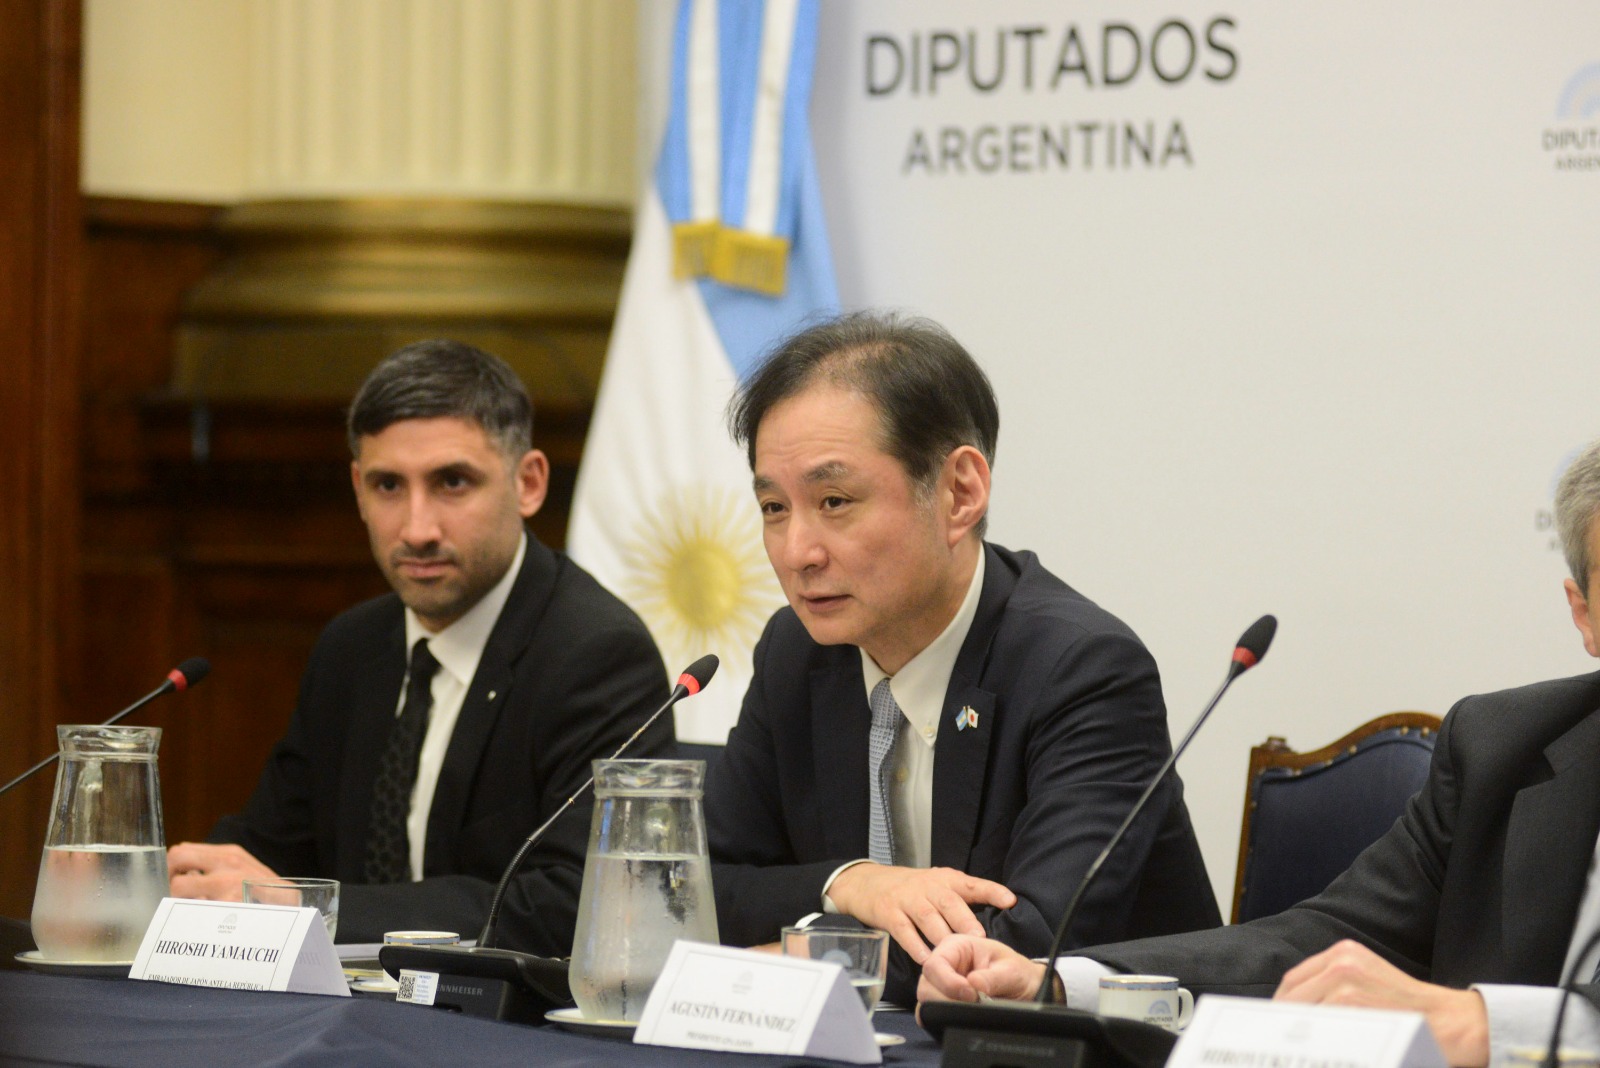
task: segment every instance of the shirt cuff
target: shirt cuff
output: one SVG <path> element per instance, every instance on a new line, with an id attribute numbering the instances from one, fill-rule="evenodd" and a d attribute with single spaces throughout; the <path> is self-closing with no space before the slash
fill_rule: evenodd
<path id="1" fill-rule="evenodd" d="M 1099 995 L 1099 979 L 1117 974 L 1114 970 L 1099 962 L 1085 957 L 1065 957 L 1057 960 L 1056 969 L 1066 995 L 1067 1007 L 1092 1012 L 1098 1011 Z"/>
<path id="2" fill-rule="evenodd" d="M 1531 1049 L 1535 1061 L 1543 1060 L 1563 993 L 1559 988 L 1515 985 L 1475 984 L 1471 988 L 1481 996 L 1485 1005 L 1488 1025 L 1490 1068 L 1505 1068 L 1512 1054 Z M 1593 1053 L 1600 1051 L 1600 1013 L 1586 997 L 1574 993 L 1569 1000 L 1562 1028 L 1561 1047 Z"/>
<path id="3" fill-rule="evenodd" d="M 822 909 L 825 914 L 835 915 L 840 914 L 840 910 L 828 895 L 829 890 L 839 875 L 847 869 L 856 865 L 870 862 L 867 858 L 863 858 L 845 863 L 833 871 L 825 882 L 822 891 Z"/>

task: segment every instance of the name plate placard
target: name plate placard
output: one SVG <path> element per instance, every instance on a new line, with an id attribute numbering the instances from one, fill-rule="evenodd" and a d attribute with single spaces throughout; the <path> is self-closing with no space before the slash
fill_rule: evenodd
<path id="1" fill-rule="evenodd" d="M 158 906 L 135 958 L 129 978 L 198 986 L 350 996 L 340 964 L 317 908 L 165 898 Z"/>
<path id="2" fill-rule="evenodd" d="M 1207 995 L 1200 999 L 1191 1022 L 1172 1052 L 1166 1068 L 1447 1068 L 1447 1061 L 1421 1013 L 1336 1006 L 1305 1005 L 1248 998 Z"/>
<path id="3" fill-rule="evenodd" d="M 883 1063 L 864 1005 L 840 965 L 685 941 L 676 942 L 645 1005 L 634 1043 L 697 1049 L 810 1056 L 861 1064 Z"/>

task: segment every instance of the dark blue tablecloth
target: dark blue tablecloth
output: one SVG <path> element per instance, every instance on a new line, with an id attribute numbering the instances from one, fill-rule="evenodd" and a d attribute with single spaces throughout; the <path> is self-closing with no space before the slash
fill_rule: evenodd
<path id="1" fill-rule="evenodd" d="M 761 1068 L 833 1062 L 635 1046 L 623 1040 L 576 1035 L 551 1027 L 532 1027 L 465 1018 L 445 1012 L 378 999 L 232 991 L 121 980 L 85 979 L 0 971 L 0 1063 L 8 1065 L 68 1065 L 164 1068 L 251 1066 L 453 1065 L 571 1068 L 618 1065 L 661 1066 L 723 1065 Z M 907 1044 L 885 1050 L 885 1065 L 937 1065 L 940 1050 L 907 1013 L 879 1013 L 873 1020 L 878 1030 L 907 1036 Z"/>

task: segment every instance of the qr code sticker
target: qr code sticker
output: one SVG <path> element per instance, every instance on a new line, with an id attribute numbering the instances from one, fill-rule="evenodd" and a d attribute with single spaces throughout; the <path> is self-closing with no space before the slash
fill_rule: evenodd
<path id="1" fill-rule="evenodd" d="M 433 1006 L 436 997 L 438 978 L 438 973 L 402 970 L 399 977 L 396 999 L 399 1002 Z"/>

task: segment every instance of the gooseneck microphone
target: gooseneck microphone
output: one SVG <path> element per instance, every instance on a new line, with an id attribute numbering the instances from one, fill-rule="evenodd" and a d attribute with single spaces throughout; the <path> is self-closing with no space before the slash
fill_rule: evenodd
<path id="1" fill-rule="evenodd" d="M 963 1064 L 981 1066 L 1019 1063 L 1021 1057 L 1041 1063 L 1079 1063 L 1083 1065 L 1159 1066 L 1165 1063 L 1177 1036 L 1143 1021 L 1106 1017 L 1054 1003 L 1054 967 L 1072 919 L 1090 884 L 1234 680 L 1261 660 L 1275 635 L 1277 618 L 1266 614 L 1250 626 L 1236 644 L 1226 678 L 1148 785 L 1081 879 L 1055 931 L 1040 988 L 1032 1002 L 931 1002 L 920 1006 L 920 1019 L 926 1029 L 946 1043 L 946 1064 L 951 1063 L 948 1033 L 959 1038 L 961 1048 L 973 1053 Z"/>
<path id="2" fill-rule="evenodd" d="M 527 856 L 557 819 L 594 785 L 592 775 L 529 835 L 507 866 L 497 886 L 476 946 L 444 945 L 384 945 L 379 952 L 379 963 L 388 974 L 399 977 L 403 971 L 430 972 L 451 982 L 439 984 L 433 1005 L 470 1015 L 522 1022 L 540 1022 L 546 1009 L 572 1004 L 567 984 L 568 961 L 492 946 L 501 906 L 511 881 Z M 680 675 L 668 699 L 612 753 L 609 759 L 620 758 L 646 730 L 679 701 L 700 692 L 714 676 L 720 660 L 712 653 L 694 662 Z"/>
<path id="3" fill-rule="evenodd" d="M 1034 1000 L 1040 1004 L 1052 1003 L 1054 990 L 1053 973 L 1065 935 L 1084 895 L 1111 853 L 1123 838 L 1150 798 L 1188 746 L 1234 680 L 1259 662 L 1272 642 L 1278 624 L 1275 616 L 1269 614 L 1261 617 L 1247 629 L 1236 644 L 1228 672 L 1223 682 L 1138 799 L 1122 823 L 1087 870 L 1063 914 L 1046 957 L 1046 973 Z"/>
<path id="4" fill-rule="evenodd" d="M 99 725 L 112 726 L 158 697 L 173 692 L 182 692 L 204 680 L 210 672 L 210 661 L 200 657 L 193 657 L 185 660 L 176 668 L 168 673 L 165 680 L 160 686 Z M 4 785 L 0 787 L 0 796 L 9 791 L 58 759 L 59 751 L 49 755 Z"/>

